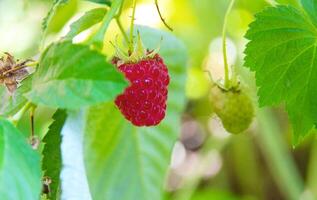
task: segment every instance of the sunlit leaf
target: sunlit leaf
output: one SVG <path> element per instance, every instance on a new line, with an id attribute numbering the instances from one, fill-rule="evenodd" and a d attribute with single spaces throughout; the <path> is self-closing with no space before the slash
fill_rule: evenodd
<path id="1" fill-rule="evenodd" d="M 42 187 L 41 180 L 40 158 L 38 153 L 32 149 L 30 145 L 26 141 L 26 139 L 12 124 L 5 120 L 0 118 L 0 198 L 4 200 L 27 199 L 39 199 Z"/>
<path id="2" fill-rule="evenodd" d="M 256 20 L 251 25 L 246 37 L 249 41 L 246 51 L 245 65 L 256 72 L 259 100 L 261 106 L 285 103 L 294 131 L 294 144 L 298 143 L 301 138 L 307 134 L 310 129 L 312 129 L 317 122 L 317 89 L 316 85 L 317 79 L 317 39 L 316 11 L 317 5 L 317 1 L 307 0 L 301 0 L 305 10 L 301 11 L 296 9 L 291 6 L 284 6 L 270 7 L 261 12 L 256 15 Z"/>
<path id="3" fill-rule="evenodd" d="M 55 13 L 55 11 L 59 5 L 62 5 L 68 2 L 68 0 L 54 0 L 53 4 L 47 15 L 43 20 L 42 24 L 42 28 L 43 30 L 47 29 L 49 22 L 50 24 L 51 19 Z"/>
<path id="4" fill-rule="evenodd" d="M 117 71 L 112 65 L 106 62 L 106 58 L 101 54 L 96 51 L 90 49 L 88 46 L 72 44 L 71 42 L 64 42 L 51 45 L 42 56 L 39 66 L 33 77 L 32 86 L 32 90 L 25 95 L 32 103 L 58 108 L 76 109 L 83 107 L 113 100 L 116 95 L 123 91 L 127 84 L 122 74 Z"/>
<path id="5" fill-rule="evenodd" d="M 111 1 L 109 0 L 87 0 L 85 1 L 90 1 L 95 3 L 104 4 L 108 5 L 109 7 L 111 5 Z"/>
<path id="6" fill-rule="evenodd" d="M 93 9 L 87 12 L 80 18 L 70 26 L 70 30 L 66 36 L 64 37 L 67 39 L 71 39 L 81 32 L 100 22 L 104 17 L 107 11 L 105 8 L 95 8 L 97 9 Z"/>
<path id="7" fill-rule="evenodd" d="M 50 10 L 47 15 L 43 20 L 42 24 L 42 28 L 44 31 L 44 35 L 46 35 L 50 33 L 55 33 L 61 30 L 67 22 L 73 15 L 75 12 L 77 8 L 77 4 L 78 4 L 77 0 L 55 0 Z"/>

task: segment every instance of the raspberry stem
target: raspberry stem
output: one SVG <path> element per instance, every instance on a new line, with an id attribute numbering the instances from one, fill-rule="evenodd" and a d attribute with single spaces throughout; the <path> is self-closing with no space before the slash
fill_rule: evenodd
<path id="1" fill-rule="evenodd" d="M 31 137 L 34 137 L 34 119 L 35 111 L 37 107 L 36 105 L 32 104 L 30 110 L 30 118 L 31 132 Z"/>
<path id="2" fill-rule="evenodd" d="M 226 89 L 229 88 L 230 84 L 229 69 L 227 57 L 226 34 L 226 29 L 227 25 L 228 17 L 231 11 L 234 4 L 235 0 L 231 0 L 231 1 L 225 15 L 223 28 L 222 37 L 223 55 L 224 63 L 224 67 L 225 77 L 224 86 Z"/>
<path id="3" fill-rule="evenodd" d="M 118 26 L 120 30 L 120 31 L 122 34 L 124 38 L 124 39 L 127 43 L 128 45 L 129 43 L 129 39 L 125 31 L 124 30 L 123 26 L 120 19 L 116 17 L 115 19 Z"/>
<path id="4" fill-rule="evenodd" d="M 133 8 L 131 21 L 130 30 L 130 42 L 129 49 L 131 53 L 133 51 L 134 41 L 133 35 L 134 29 L 134 24 L 135 16 L 136 6 L 137 0 L 133 0 Z"/>
<path id="5" fill-rule="evenodd" d="M 115 17 L 115 20 L 119 28 L 119 29 L 123 36 L 125 41 L 127 42 L 128 45 L 129 43 L 129 39 L 127 35 L 121 22 L 120 17 L 122 12 L 122 8 L 124 4 L 124 0 L 123 0 L 120 7 L 118 12 Z"/>

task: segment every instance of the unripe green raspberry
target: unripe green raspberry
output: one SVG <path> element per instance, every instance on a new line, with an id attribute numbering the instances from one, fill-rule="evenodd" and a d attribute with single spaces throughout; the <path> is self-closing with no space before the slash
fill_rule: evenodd
<path id="1" fill-rule="evenodd" d="M 218 86 L 214 86 L 211 91 L 211 100 L 213 104 L 214 111 L 221 120 L 224 127 L 227 131 L 231 133 L 236 134 L 240 133 L 246 130 L 250 125 L 252 121 L 254 114 L 254 110 L 253 105 L 250 98 L 242 90 L 231 88 L 233 89 L 225 90 Z"/>

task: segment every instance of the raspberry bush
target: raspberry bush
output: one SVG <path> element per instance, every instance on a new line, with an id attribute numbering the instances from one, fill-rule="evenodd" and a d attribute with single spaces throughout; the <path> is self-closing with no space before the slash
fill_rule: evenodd
<path id="1" fill-rule="evenodd" d="M 57 200 L 170 200 L 233 199 L 317 199 L 317 176 L 315 172 L 317 165 L 317 144 L 314 140 L 317 122 L 317 66 L 316 62 L 317 14 L 317 0 L 282 1 L 276 0 L 254 1 L 248 0 L 208 1 L 175 0 L 171 1 L 146 0 L 23 0 L 0 0 L 0 200 Z M 48 14 L 42 13 L 45 7 Z"/>

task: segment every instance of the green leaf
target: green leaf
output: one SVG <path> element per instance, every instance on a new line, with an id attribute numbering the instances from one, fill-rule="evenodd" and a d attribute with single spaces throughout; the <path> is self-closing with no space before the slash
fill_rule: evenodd
<path id="1" fill-rule="evenodd" d="M 97 9 L 93 9 L 87 12 L 80 18 L 70 26 L 70 30 L 66 36 L 65 35 L 65 39 L 69 40 L 76 36 L 78 34 L 87 29 L 100 22 L 104 17 L 107 11 L 107 9 L 103 8 L 95 8 Z"/>
<path id="2" fill-rule="evenodd" d="M 317 4 L 316 0 L 301 0 L 301 3 L 307 13 L 310 17 L 310 18 L 315 26 L 317 25 L 317 9 L 316 4 Z"/>
<path id="3" fill-rule="evenodd" d="M 31 84 L 31 77 L 29 77 L 21 82 L 21 86 L 17 89 L 13 95 L 11 95 L 8 91 L 5 86 L 0 85 L 0 97 L 2 101 L 1 100 L 0 109 L 0 115 L 8 117 L 8 116 L 12 116 L 18 112 L 27 102 L 27 100 L 23 95 L 30 90 Z"/>
<path id="4" fill-rule="evenodd" d="M 228 192 L 230 191 L 224 191 L 217 189 L 213 188 L 210 188 L 206 189 L 200 189 L 196 191 L 195 192 L 191 198 L 191 200 L 228 200 L 242 200 L 245 198 L 239 198 L 230 193 Z"/>
<path id="5" fill-rule="evenodd" d="M 139 128 L 132 125 L 126 120 L 112 102 L 92 108 L 88 111 L 85 129 L 84 151 L 86 170 L 92 198 L 96 200 L 110 199 L 131 200 L 160 200 L 162 197 L 162 191 L 170 159 L 171 153 L 174 143 L 178 137 L 179 131 L 181 114 L 185 104 L 184 86 L 185 80 L 187 55 L 184 45 L 173 36 L 171 34 L 144 27 L 138 27 L 146 47 L 153 48 L 157 46 L 163 37 L 160 54 L 165 60 L 169 70 L 171 78 L 166 118 L 156 127 Z"/>
<path id="6" fill-rule="evenodd" d="M 96 51 L 90 49 L 88 46 L 72 44 L 71 42 L 63 42 L 51 45 L 43 54 L 40 60 L 39 66 L 33 77 L 32 86 L 32 90 L 24 95 L 35 104 L 43 105 L 56 108 L 75 109 L 113 100 L 115 96 L 119 94 L 127 85 L 127 84 L 122 74 L 117 71 L 114 66 L 106 62 L 106 57 Z"/>
<path id="7" fill-rule="evenodd" d="M 40 158 L 38 153 L 32 149 L 30 145 L 26 141 L 25 137 L 10 123 L 4 119 L 0 119 L 0 195 L 1 199 L 5 200 L 28 199 L 39 199 L 42 187 L 41 180 Z"/>
<path id="8" fill-rule="evenodd" d="M 111 6 L 111 1 L 109 0 L 85 0 L 88 1 L 96 3 L 103 4 L 110 6 Z"/>
<path id="9" fill-rule="evenodd" d="M 50 33 L 55 33 L 61 30 L 70 18 L 75 14 L 77 7 L 77 0 L 54 0 L 53 5 L 47 15 L 43 20 L 42 24 L 42 28 L 44 31 L 44 35 L 46 35 Z"/>
<path id="10" fill-rule="evenodd" d="M 317 89 L 316 85 L 317 79 L 317 58 L 316 54 L 317 40 L 317 28 L 315 24 L 315 18 L 316 12 L 312 9 L 317 7 L 317 1 L 303 0 L 304 11 L 300 11 L 290 6 L 284 6 L 270 7 L 261 12 L 256 15 L 256 20 L 251 25 L 245 37 L 250 40 L 245 51 L 246 55 L 245 62 L 245 66 L 256 72 L 256 82 L 258 87 L 259 103 L 261 106 L 270 105 L 276 105 L 281 103 L 285 103 L 294 131 L 293 143 L 295 144 L 312 129 L 317 122 Z"/>
<path id="11" fill-rule="evenodd" d="M 113 0 L 110 10 L 108 11 L 101 24 L 101 26 L 99 30 L 97 32 L 92 38 L 90 42 L 92 44 L 96 47 L 100 49 L 101 49 L 103 44 L 105 35 L 110 23 L 115 16 L 119 10 L 123 3 L 123 0 Z"/>
<path id="12" fill-rule="evenodd" d="M 43 152 L 42 168 L 44 172 L 44 177 L 48 177 L 53 181 L 50 185 L 50 195 L 49 195 L 51 199 L 56 199 L 57 195 L 58 189 L 60 186 L 60 174 L 62 165 L 61 162 L 61 131 L 66 120 L 67 116 L 66 111 L 62 110 L 57 110 L 53 117 L 54 122 L 50 125 L 49 130 L 46 135 L 43 139 L 43 143 L 45 144 Z"/>
<path id="13" fill-rule="evenodd" d="M 68 0 L 54 0 L 53 4 L 47 15 L 43 20 L 42 25 L 42 29 L 45 30 L 47 29 L 48 25 L 50 22 L 55 13 L 55 11 L 59 5 L 62 5 L 68 2 Z"/>

